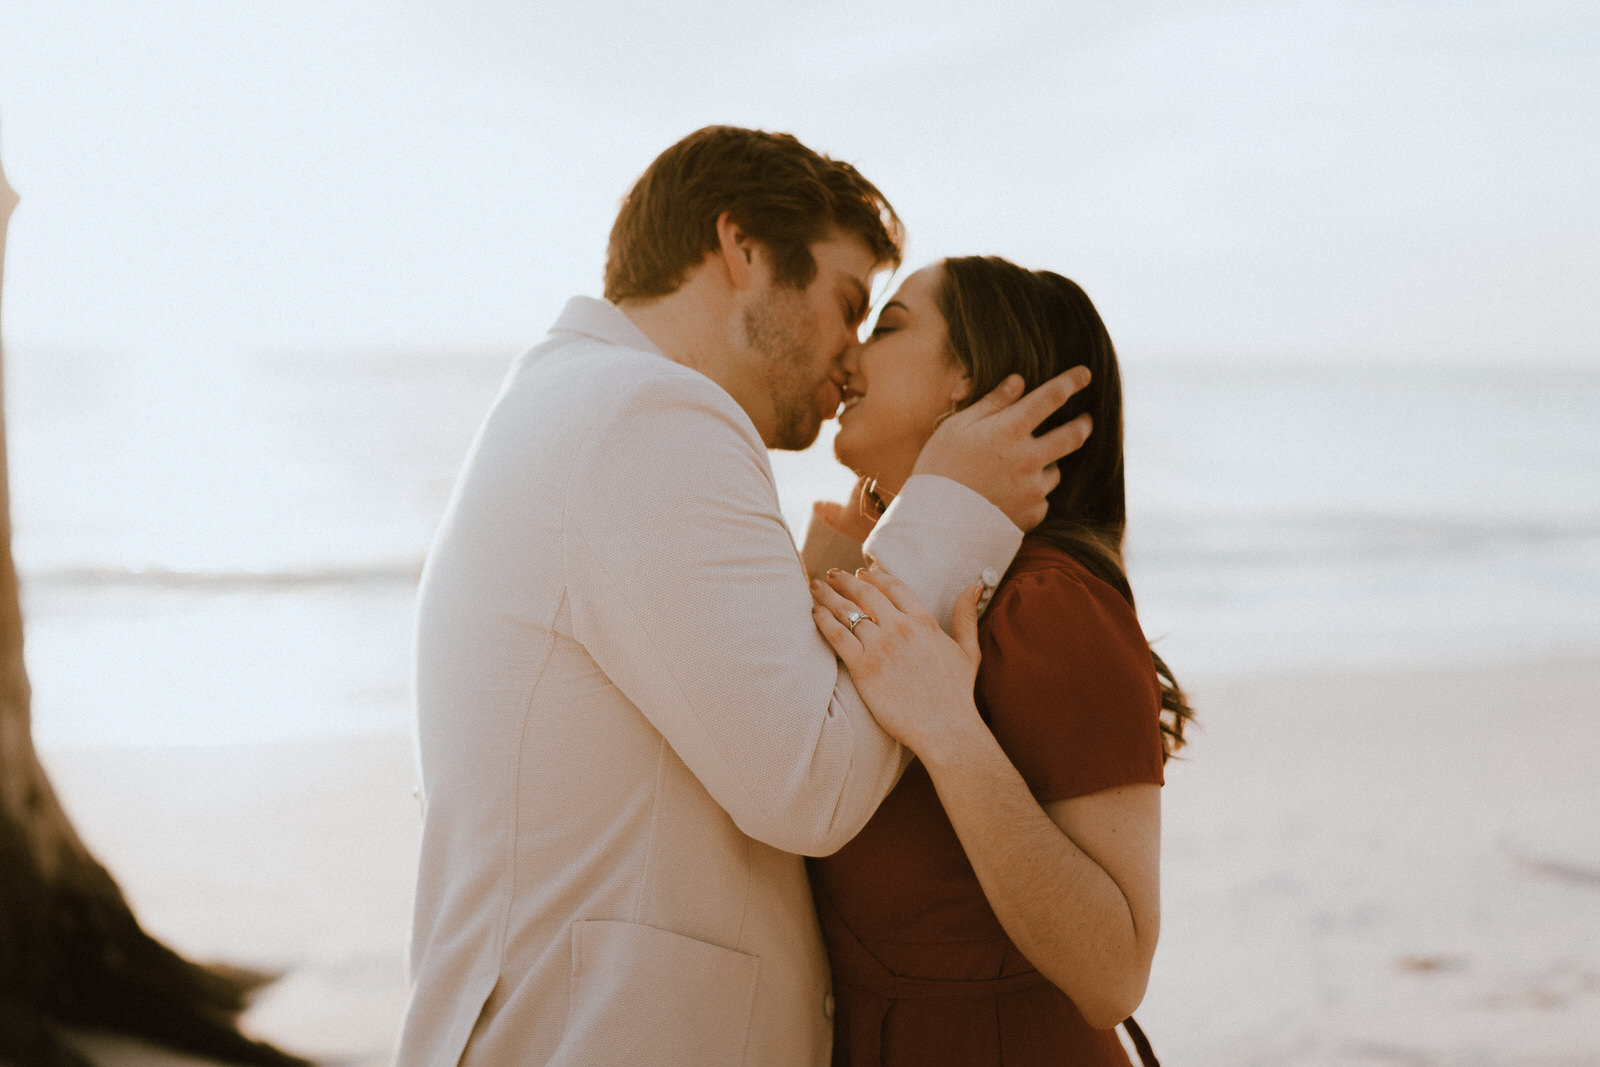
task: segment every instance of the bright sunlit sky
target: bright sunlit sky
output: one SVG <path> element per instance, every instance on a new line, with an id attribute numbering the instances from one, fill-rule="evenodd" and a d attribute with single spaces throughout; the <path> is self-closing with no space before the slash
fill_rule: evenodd
<path id="1" fill-rule="evenodd" d="M 0 158 L 24 201 L 13 222 L 6 295 L 6 334 L 13 345 L 229 349 L 532 344 L 572 292 L 598 294 L 604 241 L 619 198 L 659 149 L 705 123 L 789 129 L 815 148 L 852 161 L 884 189 L 910 226 L 912 265 L 943 254 L 994 252 L 1073 275 L 1097 298 L 1125 357 L 1600 359 L 1600 8 L 1588 2 L 1291 3 L 1016 0 L 995 3 L 751 0 L 665 5 L 602 0 L 351 0 L 329 3 L 186 0 L 0 0 Z"/>

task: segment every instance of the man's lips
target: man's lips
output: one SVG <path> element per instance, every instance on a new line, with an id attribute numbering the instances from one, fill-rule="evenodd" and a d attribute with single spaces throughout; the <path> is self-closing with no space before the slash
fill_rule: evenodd
<path id="1" fill-rule="evenodd" d="M 830 381 L 819 396 L 819 406 L 825 419 L 830 419 L 837 416 L 844 398 L 840 386 Z"/>

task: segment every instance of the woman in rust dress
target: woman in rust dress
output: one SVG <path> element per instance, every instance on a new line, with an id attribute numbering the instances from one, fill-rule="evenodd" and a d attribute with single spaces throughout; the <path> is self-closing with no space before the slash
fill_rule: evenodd
<path id="1" fill-rule="evenodd" d="M 1191 714 L 1169 672 L 1141 633 L 1120 555 L 1125 516 L 1119 376 L 1112 344 L 1088 296 L 1066 278 L 987 257 L 945 260 L 912 275 L 883 310 L 870 340 L 846 354 L 845 402 L 834 451 L 863 478 L 862 508 L 818 505 L 830 536 L 863 539 L 882 508 L 914 472 L 915 457 L 942 417 L 1016 372 L 1030 388 L 1075 364 L 1089 368 L 1091 380 L 1045 428 L 1088 411 L 1094 428 L 1085 446 L 1062 461 L 1046 520 L 1030 534 L 978 620 L 982 589 L 976 586 L 961 600 L 948 638 L 902 585 L 884 573 L 831 570 L 813 585 L 818 627 L 846 663 L 874 714 L 917 757 L 861 835 L 834 855 L 811 861 L 811 875 L 834 980 L 835 1067 L 1129 1064 L 1115 1029 L 1142 999 L 1157 939 L 1161 770 Z M 1148 1054 L 1136 1027 L 1129 1027 L 1142 1058 Z"/>

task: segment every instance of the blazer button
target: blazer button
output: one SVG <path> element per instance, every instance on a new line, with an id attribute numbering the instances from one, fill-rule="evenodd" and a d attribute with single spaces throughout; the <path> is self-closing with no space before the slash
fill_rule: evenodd
<path id="1" fill-rule="evenodd" d="M 830 992 L 825 995 L 823 1003 L 823 1010 L 826 1018 L 833 1018 L 835 1010 L 835 999 L 833 994 Z"/>

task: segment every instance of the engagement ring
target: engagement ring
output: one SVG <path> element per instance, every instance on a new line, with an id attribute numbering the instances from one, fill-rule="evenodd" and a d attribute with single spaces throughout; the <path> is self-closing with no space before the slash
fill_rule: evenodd
<path id="1" fill-rule="evenodd" d="M 860 622 L 869 618 L 865 613 L 858 611 L 850 611 L 845 618 L 848 626 L 852 633 Z"/>

